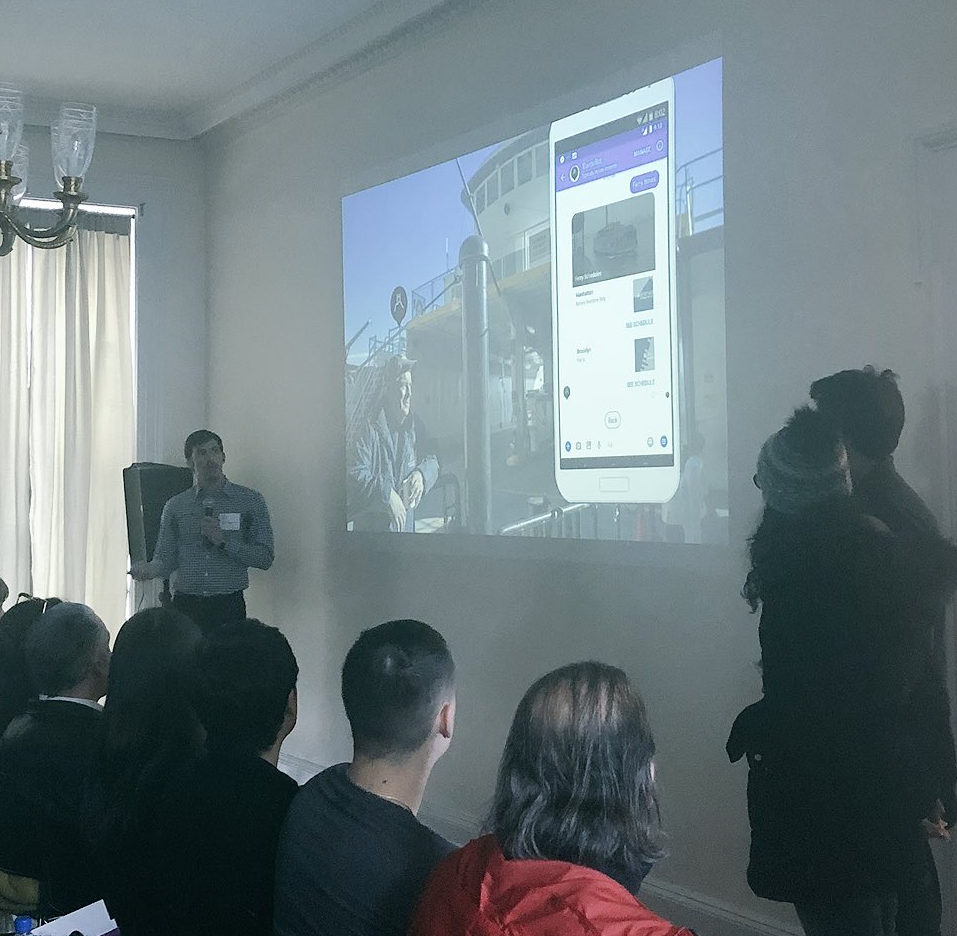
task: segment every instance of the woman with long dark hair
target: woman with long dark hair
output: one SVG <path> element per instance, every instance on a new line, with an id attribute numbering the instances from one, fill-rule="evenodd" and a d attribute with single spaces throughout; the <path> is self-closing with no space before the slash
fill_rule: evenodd
<path id="1" fill-rule="evenodd" d="M 201 754 L 203 734 L 190 702 L 201 633 L 191 619 L 173 609 L 153 608 L 135 613 L 121 628 L 115 640 L 108 681 L 100 747 L 95 761 L 85 811 L 85 824 L 108 907 L 126 936 L 165 932 L 165 908 L 156 905 L 152 880 L 152 844 L 145 830 L 173 765 Z"/>
<path id="2" fill-rule="evenodd" d="M 755 478 L 766 506 L 750 545 L 751 567 L 742 593 L 754 611 L 759 610 L 763 698 L 738 715 L 726 746 L 733 762 L 746 754 L 749 762 L 748 803 L 752 834 L 748 881 L 757 895 L 794 904 L 807 936 L 881 936 L 895 931 L 897 894 L 910 885 L 909 877 L 920 865 L 921 835 L 941 833 L 940 812 L 953 816 L 955 775 L 946 704 L 934 694 L 934 637 L 926 608 L 952 591 L 957 583 L 957 550 L 949 541 L 900 539 L 864 512 L 852 495 L 846 452 L 839 436 L 822 414 L 803 407 L 762 447 Z"/>
<path id="3" fill-rule="evenodd" d="M 60 603 L 60 598 L 45 599 L 22 594 L 16 603 L 0 617 L 0 735 L 4 731 L 14 717 L 24 711 L 28 703 L 37 696 L 37 692 L 29 672 L 24 651 L 27 634 L 46 609 Z"/>
<path id="4" fill-rule="evenodd" d="M 443 859 L 431 876 L 409 929 L 413 936 L 465 936 L 480 922 L 484 933 L 504 933 L 623 936 L 675 936 L 688 933 L 655 916 L 635 898 L 642 880 L 663 851 L 653 766 L 654 742 L 643 702 L 621 670 L 595 661 L 568 665 L 546 675 L 531 686 L 518 706 L 501 760 L 495 794 L 487 824 L 489 833 Z"/>

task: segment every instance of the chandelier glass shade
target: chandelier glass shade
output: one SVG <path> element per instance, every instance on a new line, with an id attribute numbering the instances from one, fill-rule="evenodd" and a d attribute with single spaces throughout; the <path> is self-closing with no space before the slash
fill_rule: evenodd
<path id="1" fill-rule="evenodd" d="M 23 95 L 18 91 L 0 84 L 0 258 L 11 252 L 18 237 L 34 247 L 53 248 L 62 246 L 71 240 L 75 231 L 79 206 L 87 197 L 82 191 L 82 181 L 90 166 L 94 148 L 96 129 L 96 107 L 83 104 L 63 104 L 58 117 L 51 127 L 51 145 L 56 189 L 55 196 L 62 204 L 56 223 L 47 228 L 33 228 L 20 216 L 19 205 L 27 190 L 29 170 L 29 150 L 21 141 L 24 123 Z"/>

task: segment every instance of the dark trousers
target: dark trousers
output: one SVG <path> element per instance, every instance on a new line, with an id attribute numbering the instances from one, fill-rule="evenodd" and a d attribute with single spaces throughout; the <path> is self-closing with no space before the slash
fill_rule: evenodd
<path id="1" fill-rule="evenodd" d="M 894 893 L 864 897 L 803 902 L 794 904 L 796 911 L 806 936 L 896 936 L 897 897 Z"/>
<path id="2" fill-rule="evenodd" d="M 940 936 L 942 914 L 939 881 L 930 843 L 925 837 L 921 844 L 920 854 L 905 881 L 898 890 L 897 936 Z"/>
<path id="3" fill-rule="evenodd" d="M 231 622 L 244 620 L 246 616 L 246 608 L 243 591 L 238 591 L 233 593 L 221 595 L 202 596 L 180 593 L 174 594 L 172 602 L 174 607 L 188 616 L 197 624 L 204 636 L 208 636 L 222 625 Z"/>

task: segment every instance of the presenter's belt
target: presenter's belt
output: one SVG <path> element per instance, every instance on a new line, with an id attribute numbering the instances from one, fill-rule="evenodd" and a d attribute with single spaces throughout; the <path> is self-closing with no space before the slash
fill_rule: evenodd
<path id="1" fill-rule="evenodd" d="M 240 591 L 218 595 L 196 595 L 177 592 L 173 598 L 173 606 L 191 618 L 198 626 L 206 637 L 224 624 L 246 619 L 244 592 Z"/>

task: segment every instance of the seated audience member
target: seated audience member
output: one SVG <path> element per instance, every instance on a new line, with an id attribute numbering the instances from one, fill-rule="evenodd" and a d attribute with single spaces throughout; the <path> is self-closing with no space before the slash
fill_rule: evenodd
<path id="1" fill-rule="evenodd" d="M 431 875 L 409 929 L 411 936 L 502 936 L 520 933 L 524 936 L 687 936 L 691 931 L 677 928 L 649 911 L 635 896 L 645 875 L 663 852 L 652 760 L 655 749 L 643 702 L 621 670 L 593 661 L 561 667 L 535 682 L 519 704 L 505 745 L 487 826 L 491 832 L 445 858 Z"/>
<path id="2" fill-rule="evenodd" d="M 74 910 L 99 897 L 88 876 L 88 862 L 80 859 L 79 811 L 101 721 L 100 699 L 106 692 L 110 658 L 109 634 L 104 624 L 91 609 L 82 604 L 62 603 L 44 612 L 30 629 L 23 651 L 39 698 L 9 724 L 0 741 L 0 868 L 20 875 L 41 881 L 41 903 L 46 915 L 57 915 Z"/>
<path id="3" fill-rule="evenodd" d="M 448 747 L 452 735 L 455 711 L 454 664 L 445 640 L 434 629 L 416 620 L 395 620 L 363 632 L 348 653 L 342 671 L 342 699 L 352 729 L 354 752 L 352 763 L 333 766 L 307 782 L 294 799 L 281 836 L 277 860 L 274 933 L 278 936 L 398 936 L 406 933 L 410 916 L 430 870 L 453 847 L 415 818 L 432 768 Z"/>
<path id="4" fill-rule="evenodd" d="M 169 931 L 214 936 L 239 936 L 268 933 L 271 928 L 275 861 L 280 829 L 298 785 L 277 768 L 280 747 L 295 725 L 297 664 L 289 644 L 279 630 L 253 619 L 224 625 L 212 633 L 200 655 L 195 698 L 197 713 L 207 733 L 207 755 L 199 761 L 182 763 L 173 773 L 155 817 L 156 864 L 155 879 L 166 892 Z"/>
<path id="5" fill-rule="evenodd" d="M 24 655 L 24 642 L 29 631 L 44 611 L 60 603 L 58 598 L 45 599 L 22 596 L 20 600 L 0 618 L 0 734 L 14 717 L 24 712 L 28 703 L 37 695 Z"/>
<path id="6" fill-rule="evenodd" d="M 125 936 L 168 936 L 170 931 L 165 922 L 168 913 L 152 871 L 156 844 L 148 834 L 162 787 L 174 767 L 202 754 L 202 730 L 189 703 L 202 635 L 191 619 L 173 609 L 153 608 L 135 613 L 121 628 L 114 643 L 100 740 L 94 761 L 83 817 L 85 830 L 108 909 Z"/>

